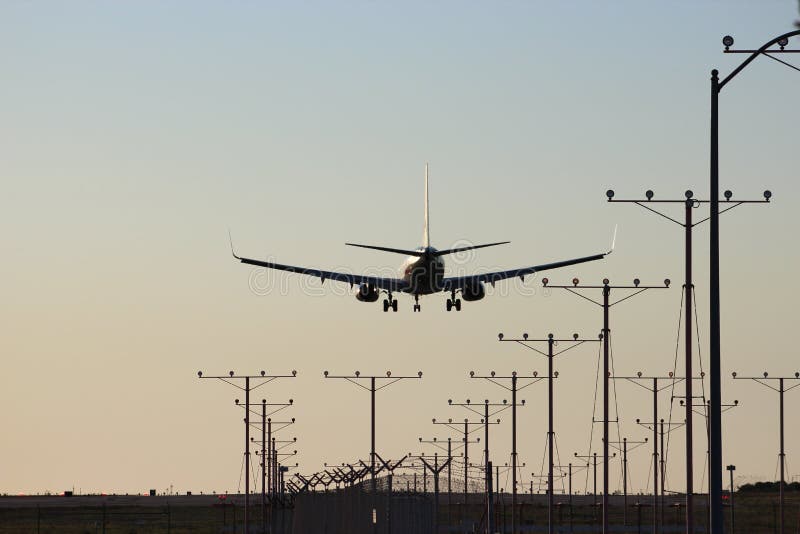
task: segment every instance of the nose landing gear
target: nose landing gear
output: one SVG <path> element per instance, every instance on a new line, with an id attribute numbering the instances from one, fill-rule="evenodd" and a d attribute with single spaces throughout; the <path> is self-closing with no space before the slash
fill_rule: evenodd
<path id="1" fill-rule="evenodd" d="M 421 307 L 419 303 L 419 295 L 415 295 L 415 303 L 413 306 L 413 311 L 415 312 L 419 312 L 421 311 Z"/>

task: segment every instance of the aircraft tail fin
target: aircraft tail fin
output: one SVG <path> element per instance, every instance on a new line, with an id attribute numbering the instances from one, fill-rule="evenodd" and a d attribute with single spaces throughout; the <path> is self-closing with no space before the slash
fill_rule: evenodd
<path id="1" fill-rule="evenodd" d="M 427 161 L 425 165 L 424 186 L 424 218 L 423 241 L 423 247 L 427 248 L 430 246 L 429 223 L 429 195 L 428 164 Z"/>

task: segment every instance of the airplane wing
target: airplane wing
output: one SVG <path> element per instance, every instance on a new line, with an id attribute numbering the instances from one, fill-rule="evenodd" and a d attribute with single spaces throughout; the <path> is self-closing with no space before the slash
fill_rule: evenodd
<path id="1" fill-rule="evenodd" d="M 385 278 L 327 271 L 310 268 L 293 266 L 246 258 L 237 256 L 234 251 L 233 256 L 242 263 L 266 268 L 290 272 L 320 278 L 323 283 L 327 280 L 348 283 L 352 286 L 365 283 L 370 284 L 379 289 L 390 291 L 402 292 L 409 288 L 409 284 L 405 281 L 401 279 Z"/>
<path id="2" fill-rule="evenodd" d="M 519 277 L 524 280 L 525 276 L 541 271 L 559 268 L 582 263 L 603 259 L 608 253 L 567 260 L 535 266 L 473 275 L 456 277 L 448 277 L 443 280 L 443 291 L 450 291 L 481 282 L 489 283 L 493 285 L 496 282 L 510 278 Z"/>

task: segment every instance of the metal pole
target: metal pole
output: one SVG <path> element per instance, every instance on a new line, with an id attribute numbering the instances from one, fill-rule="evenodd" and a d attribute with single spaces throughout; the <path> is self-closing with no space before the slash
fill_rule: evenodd
<path id="1" fill-rule="evenodd" d="M 574 531 L 573 530 L 573 501 L 572 478 L 572 463 L 568 463 L 569 483 L 569 496 L 570 518 L 570 532 Z"/>
<path id="2" fill-rule="evenodd" d="M 715 68 L 711 73 L 711 116 L 710 139 L 710 285 L 710 398 L 711 409 L 709 415 L 710 423 L 710 459 L 709 463 L 710 479 L 710 498 L 711 502 L 710 525 L 712 534 L 724 534 L 722 502 L 722 439 L 721 416 L 721 325 L 719 256 L 720 252 L 719 235 L 719 162 L 718 113 L 719 83 L 718 72 Z M 691 399 L 687 399 L 687 403 L 691 403 Z"/>
<path id="3" fill-rule="evenodd" d="M 249 494 L 250 472 L 250 454 L 249 447 L 250 437 L 249 430 L 250 432 L 249 419 L 250 378 L 249 376 L 245 378 L 245 417 L 244 421 L 246 429 L 245 432 L 245 450 L 244 454 L 245 462 L 245 495 L 244 518 L 244 530 L 245 534 L 249 534 Z"/>
<path id="4" fill-rule="evenodd" d="M 784 438 L 784 378 L 779 378 L 779 391 L 780 407 L 779 411 L 780 421 L 780 482 L 779 495 L 780 513 L 779 534 L 784 534 L 785 516 L 785 496 L 784 492 L 785 478 L 785 461 Z"/>
<path id="5" fill-rule="evenodd" d="M 609 336 L 610 332 L 609 321 L 609 304 L 610 288 L 607 282 L 603 288 L 603 308 L 604 312 L 603 341 L 603 451 L 603 485 L 602 508 L 602 532 L 605 534 L 608 530 L 609 525 L 608 508 L 609 474 L 609 381 Z"/>
<path id="6" fill-rule="evenodd" d="M 261 440 L 262 444 L 261 449 L 261 489 L 262 531 L 266 534 L 266 475 L 267 465 L 265 453 L 266 445 L 266 400 L 262 398 L 262 405 Z"/>
<path id="7" fill-rule="evenodd" d="M 661 483 L 659 505 L 659 514 L 660 522 L 663 528 L 664 522 L 664 507 L 665 485 L 665 467 L 664 444 L 664 421 L 663 417 L 660 421 L 660 455 Z"/>
<path id="8" fill-rule="evenodd" d="M 468 445 L 469 441 L 468 432 L 468 422 L 465 418 L 464 425 L 464 506 L 466 511 L 467 506 L 468 490 Z"/>
<path id="9" fill-rule="evenodd" d="M 267 466 L 266 468 L 268 480 L 268 490 L 270 495 L 272 495 L 273 484 L 272 469 L 272 439 L 271 418 L 268 418 L 267 423 Z"/>
<path id="10" fill-rule="evenodd" d="M 685 412 L 686 428 L 686 534 L 692 534 L 694 526 L 693 486 L 693 395 L 692 386 L 693 369 L 692 354 L 693 332 L 693 306 L 692 247 L 692 211 L 694 203 L 693 199 L 687 198 L 685 206 L 685 300 L 686 304 L 685 313 L 685 375 L 686 407 Z"/>
<path id="11" fill-rule="evenodd" d="M 548 339 L 548 455 L 549 459 L 548 472 L 548 485 L 549 489 L 548 500 L 548 533 L 553 534 L 554 530 L 553 509 L 554 505 L 553 484 L 554 455 L 553 451 L 554 447 L 554 412 L 553 408 L 554 396 L 553 370 L 554 344 L 553 334 L 549 334 Z"/>
<path id="12" fill-rule="evenodd" d="M 658 414 L 658 395 L 657 378 L 653 378 L 653 494 L 652 498 L 653 518 L 653 530 L 654 534 L 658 534 L 658 517 L 657 513 L 658 499 L 658 439 L 657 412 Z"/>
<path id="13" fill-rule="evenodd" d="M 627 525 L 627 478 L 627 439 L 625 436 L 623 439 L 623 495 L 624 499 L 623 522 L 626 527 Z"/>
<path id="14" fill-rule="evenodd" d="M 596 451 L 593 455 L 593 503 L 596 508 L 597 502 L 597 496 L 596 498 L 597 490 L 597 454 Z"/>
<path id="15" fill-rule="evenodd" d="M 735 523 L 734 490 L 734 483 L 733 485 L 734 477 L 733 472 L 735 469 L 735 465 L 728 465 L 727 468 L 730 474 L 730 508 L 731 534 L 735 534 Z"/>
<path id="16" fill-rule="evenodd" d="M 375 464 L 376 460 L 375 453 L 376 448 L 375 445 L 375 404 L 376 384 L 375 377 L 371 377 L 371 385 L 370 389 L 371 395 L 371 444 L 370 467 L 372 491 L 373 493 L 377 490 L 376 481 L 376 473 Z"/>
<path id="17" fill-rule="evenodd" d="M 512 503 L 511 520 L 512 534 L 517 534 L 517 519 L 516 515 L 517 511 L 517 451 L 516 440 L 517 434 L 516 421 L 517 387 L 517 377 L 515 371 L 512 376 Z"/>
<path id="18" fill-rule="evenodd" d="M 451 522 L 452 506 L 452 487 L 451 483 L 452 481 L 451 476 L 452 454 L 452 442 L 450 437 L 448 437 L 448 465 L 447 469 L 448 471 L 447 476 L 448 498 L 448 526 Z"/>
<path id="19" fill-rule="evenodd" d="M 485 471 L 487 510 L 487 534 L 494 534 L 494 528 L 492 486 L 492 480 L 491 465 L 489 453 L 489 401 L 485 400 L 485 416 L 484 420 L 485 432 L 485 448 L 484 452 L 485 458 Z"/>

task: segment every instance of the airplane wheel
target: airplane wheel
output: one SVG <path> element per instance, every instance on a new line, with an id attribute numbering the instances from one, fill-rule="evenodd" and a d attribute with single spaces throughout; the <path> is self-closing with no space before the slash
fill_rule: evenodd
<path id="1" fill-rule="evenodd" d="M 386 312 L 387 312 L 389 308 L 389 304 L 388 300 L 384 299 L 383 304 L 383 311 Z"/>
<path id="2" fill-rule="evenodd" d="M 391 304 L 391 305 L 393 312 L 397 312 L 398 305 L 396 300 L 393 300 Z"/>
<path id="3" fill-rule="evenodd" d="M 452 300 L 448 298 L 446 302 L 446 308 L 449 313 L 452 309 L 453 304 Z"/>
<path id="4" fill-rule="evenodd" d="M 461 301 L 460 299 L 456 299 L 455 303 L 455 307 L 457 311 L 461 311 Z"/>

